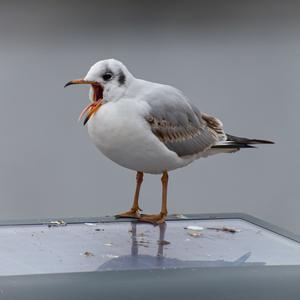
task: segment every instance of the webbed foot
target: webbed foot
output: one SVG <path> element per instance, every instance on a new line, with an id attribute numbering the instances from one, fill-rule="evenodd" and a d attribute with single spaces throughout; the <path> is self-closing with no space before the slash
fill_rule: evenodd
<path id="1" fill-rule="evenodd" d="M 156 214 L 150 215 L 142 214 L 140 218 L 139 219 L 140 222 L 145 222 L 150 223 L 154 225 L 156 225 L 164 223 L 167 215 L 166 213 L 159 213 L 161 214 Z"/>
<path id="2" fill-rule="evenodd" d="M 116 215 L 115 214 L 115 218 L 129 218 L 140 219 L 141 215 L 140 213 L 141 209 L 139 208 L 135 209 L 132 209 L 126 212 L 120 213 Z"/>

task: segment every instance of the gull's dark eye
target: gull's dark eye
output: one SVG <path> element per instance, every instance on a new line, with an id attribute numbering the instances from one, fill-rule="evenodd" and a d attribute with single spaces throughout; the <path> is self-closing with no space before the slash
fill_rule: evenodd
<path id="1" fill-rule="evenodd" d="M 111 74 L 113 73 L 106 73 L 102 76 L 103 80 L 107 81 L 111 79 L 113 75 Z"/>

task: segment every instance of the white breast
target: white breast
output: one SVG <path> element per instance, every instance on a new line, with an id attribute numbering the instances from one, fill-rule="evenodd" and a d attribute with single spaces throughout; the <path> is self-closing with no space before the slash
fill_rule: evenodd
<path id="1" fill-rule="evenodd" d="M 149 173 L 161 173 L 167 170 L 172 170 L 186 165 L 192 161 L 192 159 L 186 160 L 177 156 L 177 154 L 167 149 L 152 132 L 144 117 L 149 108 L 146 102 L 129 99 L 123 99 L 116 102 L 110 102 L 103 105 L 88 122 L 88 132 L 93 142 L 103 154 L 121 166 L 134 170 Z"/>

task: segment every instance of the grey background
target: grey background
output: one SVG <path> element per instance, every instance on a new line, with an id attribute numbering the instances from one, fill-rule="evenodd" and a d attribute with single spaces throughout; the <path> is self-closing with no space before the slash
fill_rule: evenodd
<path id="1" fill-rule="evenodd" d="M 200 160 L 187 167 L 170 173 L 169 213 L 245 212 L 296 232 L 300 233 L 299 202 L 300 162 L 298 156 L 300 148 L 299 130 L 300 4 L 295 1 L 163 1 L 50 1 L 0 1 L 0 133 L 1 138 L 0 159 L 0 219 L 47 217 L 101 216 L 123 211 L 130 207 L 135 181 L 134 173 L 116 165 L 104 157 L 90 142 L 84 127 L 76 121 L 80 111 L 87 103 L 88 87 L 63 88 L 64 82 L 83 76 L 95 61 L 112 57 L 123 61 L 137 77 L 173 85 L 181 89 L 203 111 L 221 118 L 227 131 L 237 135 L 276 140 L 275 146 L 263 146 L 256 150 L 247 150 L 231 155 L 222 155 Z M 140 205 L 147 212 L 160 211 L 160 181 L 158 176 L 145 176 Z"/>

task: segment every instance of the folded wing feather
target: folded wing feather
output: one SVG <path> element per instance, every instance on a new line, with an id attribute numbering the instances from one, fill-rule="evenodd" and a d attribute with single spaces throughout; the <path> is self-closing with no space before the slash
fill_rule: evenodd
<path id="1" fill-rule="evenodd" d="M 219 142 L 225 140 L 226 138 L 221 121 L 214 117 L 202 113 L 183 96 L 181 92 L 176 89 L 167 86 L 166 91 L 162 89 L 158 90 L 161 92 L 152 94 L 151 97 L 147 97 L 150 110 L 149 114 L 145 117 L 149 124 L 153 133 L 154 133 L 161 142 L 163 142 L 168 149 L 175 152 L 178 156 L 183 157 L 204 152 Z"/>

